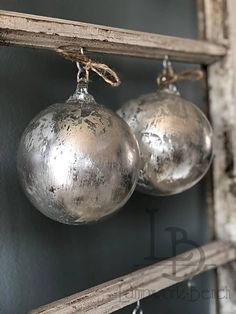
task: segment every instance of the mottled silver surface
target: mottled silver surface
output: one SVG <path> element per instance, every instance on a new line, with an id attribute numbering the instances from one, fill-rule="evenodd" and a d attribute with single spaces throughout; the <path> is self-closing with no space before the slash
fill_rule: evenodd
<path id="1" fill-rule="evenodd" d="M 158 92 L 142 96 L 136 100 L 132 100 L 123 106 L 118 113 L 129 125 L 135 134 L 140 146 L 141 168 L 137 188 L 142 192 L 155 195 L 169 195 L 179 193 L 191 187 L 201 179 L 209 168 L 212 158 L 212 141 L 213 133 L 210 123 L 204 115 L 195 105 L 176 94 L 166 90 L 160 90 Z"/>
<path id="2" fill-rule="evenodd" d="M 131 195 L 136 185 L 138 174 L 139 159 L 138 144 L 129 127 L 121 118 L 111 111 L 97 104 L 92 96 L 88 94 L 86 89 L 79 88 L 67 103 L 55 104 L 38 114 L 30 123 L 22 135 L 18 153 L 18 170 L 21 183 L 30 201 L 45 215 L 59 222 L 70 224 L 78 224 L 96 221 L 114 212 L 123 206 Z"/>

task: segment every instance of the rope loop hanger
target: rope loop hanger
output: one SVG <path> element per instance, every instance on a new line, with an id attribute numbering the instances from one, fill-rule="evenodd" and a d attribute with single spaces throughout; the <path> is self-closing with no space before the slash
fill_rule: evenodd
<path id="1" fill-rule="evenodd" d="M 76 63 L 79 70 L 80 72 L 82 67 L 85 73 L 85 78 L 88 83 L 89 79 L 89 71 L 93 71 L 94 72 L 99 76 L 107 83 L 111 85 L 112 87 L 116 87 L 120 85 L 122 83 L 121 82 L 118 76 L 114 70 L 113 70 L 107 65 L 103 63 L 100 63 L 96 61 L 84 54 L 84 49 L 82 48 L 78 49 L 72 46 L 67 46 L 63 47 L 59 47 L 56 51 L 60 54 L 67 59 Z"/>
<path id="2" fill-rule="evenodd" d="M 173 84 L 177 82 L 177 81 L 186 80 L 199 80 L 203 79 L 204 75 L 202 70 L 200 69 L 195 68 L 187 70 L 177 73 L 174 70 L 171 61 L 170 61 L 168 56 L 166 55 L 163 61 L 163 68 L 160 74 L 158 75 L 157 80 L 157 85 L 162 88 Z"/>

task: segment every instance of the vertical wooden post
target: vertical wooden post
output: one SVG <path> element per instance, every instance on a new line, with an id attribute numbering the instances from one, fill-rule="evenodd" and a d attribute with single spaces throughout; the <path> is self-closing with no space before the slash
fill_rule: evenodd
<path id="1" fill-rule="evenodd" d="M 218 239 L 227 240 L 236 243 L 236 0 L 199 0 L 198 12 L 199 22 L 199 29 L 201 38 L 217 43 L 221 43 L 227 47 L 227 55 L 219 61 L 209 66 L 207 70 L 207 78 L 209 90 L 209 97 L 210 113 L 215 135 L 215 154 L 213 168 L 213 208 L 214 216 L 215 234 Z M 218 287 L 219 291 L 218 302 L 220 314 L 236 314 L 236 263 L 234 262 L 218 269 Z"/>

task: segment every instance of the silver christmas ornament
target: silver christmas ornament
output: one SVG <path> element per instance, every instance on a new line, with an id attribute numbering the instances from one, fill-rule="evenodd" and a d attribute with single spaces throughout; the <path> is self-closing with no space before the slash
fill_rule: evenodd
<path id="1" fill-rule="evenodd" d="M 211 125 L 203 113 L 192 103 L 182 98 L 177 91 L 176 87 L 173 84 L 165 85 L 156 92 L 142 96 L 125 104 L 117 113 L 128 123 L 135 135 L 138 141 L 140 150 L 141 164 L 137 189 L 144 193 L 156 195 L 170 195 L 182 192 L 190 188 L 198 182 L 206 173 L 210 165 L 212 158 L 212 142 L 213 134 Z M 171 65 L 166 59 L 163 66 Z M 164 81 L 168 78 L 163 75 L 160 79 Z"/>
<path id="2" fill-rule="evenodd" d="M 128 125 L 113 112 L 98 104 L 88 92 L 86 80 L 81 80 L 74 95 L 65 103 L 57 103 L 40 112 L 30 123 L 23 133 L 18 150 L 18 170 L 20 181 L 27 196 L 34 206 L 45 215 L 54 220 L 67 224 L 80 224 L 93 222 L 113 213 L 123 206 L 130 197 L 136 185 L 138 173 L 139 159 L 139 154 L 137 142 Z"/>

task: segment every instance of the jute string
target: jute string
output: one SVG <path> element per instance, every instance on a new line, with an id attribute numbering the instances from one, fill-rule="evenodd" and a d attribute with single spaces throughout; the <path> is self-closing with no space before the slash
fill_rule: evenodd
<path id="1" fill-rule="evenodd" d="M 164 66 L 162 72 L 158 75 L 157 80 L 157 82 L 158 86 L 163 87 L 165 87 L 178 81 L 185 80 L 199 80 L 203 79 L 204 75 L 202 70 L 198 69 L 191 69 L 177 73 L 174 70 L 170 62 L 167 62 L 166 66 Z"/>
<path id="2" fill-rule="evenodd" d="M 115 71 L 110 68 L 110 67 L 103 63 L 100 63 L 90 58 L 86 55 L 82 53 L 78 49 L 71 47 L 65 46 L 67 47 L 58 47 L 57 52 L 67 59 L 74 62 L 78 62 L 81 66 L 85 72 L 85 77 L 86 81 L 89 81 L 89 72 L 90 70 L 94 72 L 98 75 L 106 82 L 112 86 L 114 87 L 119 86 L 121 82 L 118 76 Z M 79 81 L 79 76 L 78 79 Z"/>

